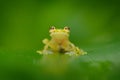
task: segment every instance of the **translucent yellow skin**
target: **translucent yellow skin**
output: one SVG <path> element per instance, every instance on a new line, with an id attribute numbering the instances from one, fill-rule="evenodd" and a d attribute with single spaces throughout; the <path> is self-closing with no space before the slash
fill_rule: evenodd
<path id="1" fill-rule="evenodd" d="M 50 29 L 49 33 L 50 31 L 51 40 L 45 39 L 44 38 L 43 42 L 45 45 L 43 51 L 37 51 L 38 53 L 43 54 L 54 54 L 58 53 L 62 54 L 75 55 L 82 55 L 87 53 L 77 47 L 72 43 L 69 41 L 69 35 L 70 31 L 69 31 L 68 27 L 64 27 L 64 29 L 56 29 L 54 28 L 56 27 L 52 27 L 55 29 L 50 30 L 52 29 Z"/>

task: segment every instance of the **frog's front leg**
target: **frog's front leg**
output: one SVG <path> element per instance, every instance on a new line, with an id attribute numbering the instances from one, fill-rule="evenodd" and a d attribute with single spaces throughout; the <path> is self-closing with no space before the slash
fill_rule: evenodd
<path id="1" fill-rule="evenodd" d="M 48 39 L 44 39 L 42 42 L 45 44 L 44 49 L 43 48 L 42 54 L 51 54 L 52 53 L 49 47 L 50 41 Z"/>
<path id="2" fill-rule="evenodd" d="M 44 47 L 43 51 L 41 52 L 44 54 L 48 54 L 52 52 L 49 50 L 49 44 L 46 44 Z"/>
<path id="3" fill-rule="evenodd" d="M 42 54 L 48 54 L 52 52 L 49 50 L 49 42 L 51 42 L 47 39 L 43 39 L 45 40 L 41 41 L 45 44 L 44 48 L 41 52 L 40 50 L 38 51 L 37 52 L 37 53 Z"/>

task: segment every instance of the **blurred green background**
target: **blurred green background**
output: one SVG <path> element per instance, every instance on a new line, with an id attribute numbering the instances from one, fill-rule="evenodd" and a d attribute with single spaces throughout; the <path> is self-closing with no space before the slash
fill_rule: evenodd
<path id="1" fill-rule="evenodd" d="M 41 80 L 47 79 L 70 80 L 119 80 L 120 72 L 120 43 L 120 1 L 118 0 L 0 0 L 0 76 L 1 80 L 38 80 L 43 79 Z M 71 30 L 70 36 L 70 40 L 77 46 L 88 52 L 88 54 L 84 56 L 81 56 L 77 58 L 64 56 L 41 56 L 35 52 L 36 50 L 43 49 L 43 45 L 42 40 L 45 38 L 49 38 L 49 26 L 54 26 L 57 28 L 62 28 L 65 26 L 69 26 Z"/>

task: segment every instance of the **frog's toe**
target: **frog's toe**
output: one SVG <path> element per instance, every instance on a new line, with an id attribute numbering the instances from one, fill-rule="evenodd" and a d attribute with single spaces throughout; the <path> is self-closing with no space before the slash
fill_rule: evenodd
<path id="1" fill-rule="evenodd" d="M 48 54 L 52 54 L 54 53 L 50 50 L 47 50 L 43 51 L 43 54 L 48 55 Z"/>
<path id="2" fill-rule="evenodd" d="M 67 55 L 74 56 L 72 55 L 76 56 L 79 56 L 87 54 L 87 52 L 85 52 L 82 50 L 78 52 L 72 51 L 64 53 Z"/>
<path id="3" fill-rule="evenodd" d="M 66 52 L 65 54 L 70 56 L 75 55 L 77 54 L 73 51 L 69 52 Z"/>
<path id="4" fill-rule="evenodd" d="M 82 50 L 80 50 L 79 54 L 82 55 L 84 55 L 88 53 Z"/>

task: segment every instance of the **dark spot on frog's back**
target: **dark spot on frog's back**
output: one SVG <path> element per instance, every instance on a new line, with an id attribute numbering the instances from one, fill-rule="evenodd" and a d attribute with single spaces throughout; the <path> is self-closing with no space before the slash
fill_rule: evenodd
<path id="1" fill-rule="evenodd" d="M 66 51 L 62 48 L 60 48 L 59 53 L 64 54 Z"/>

